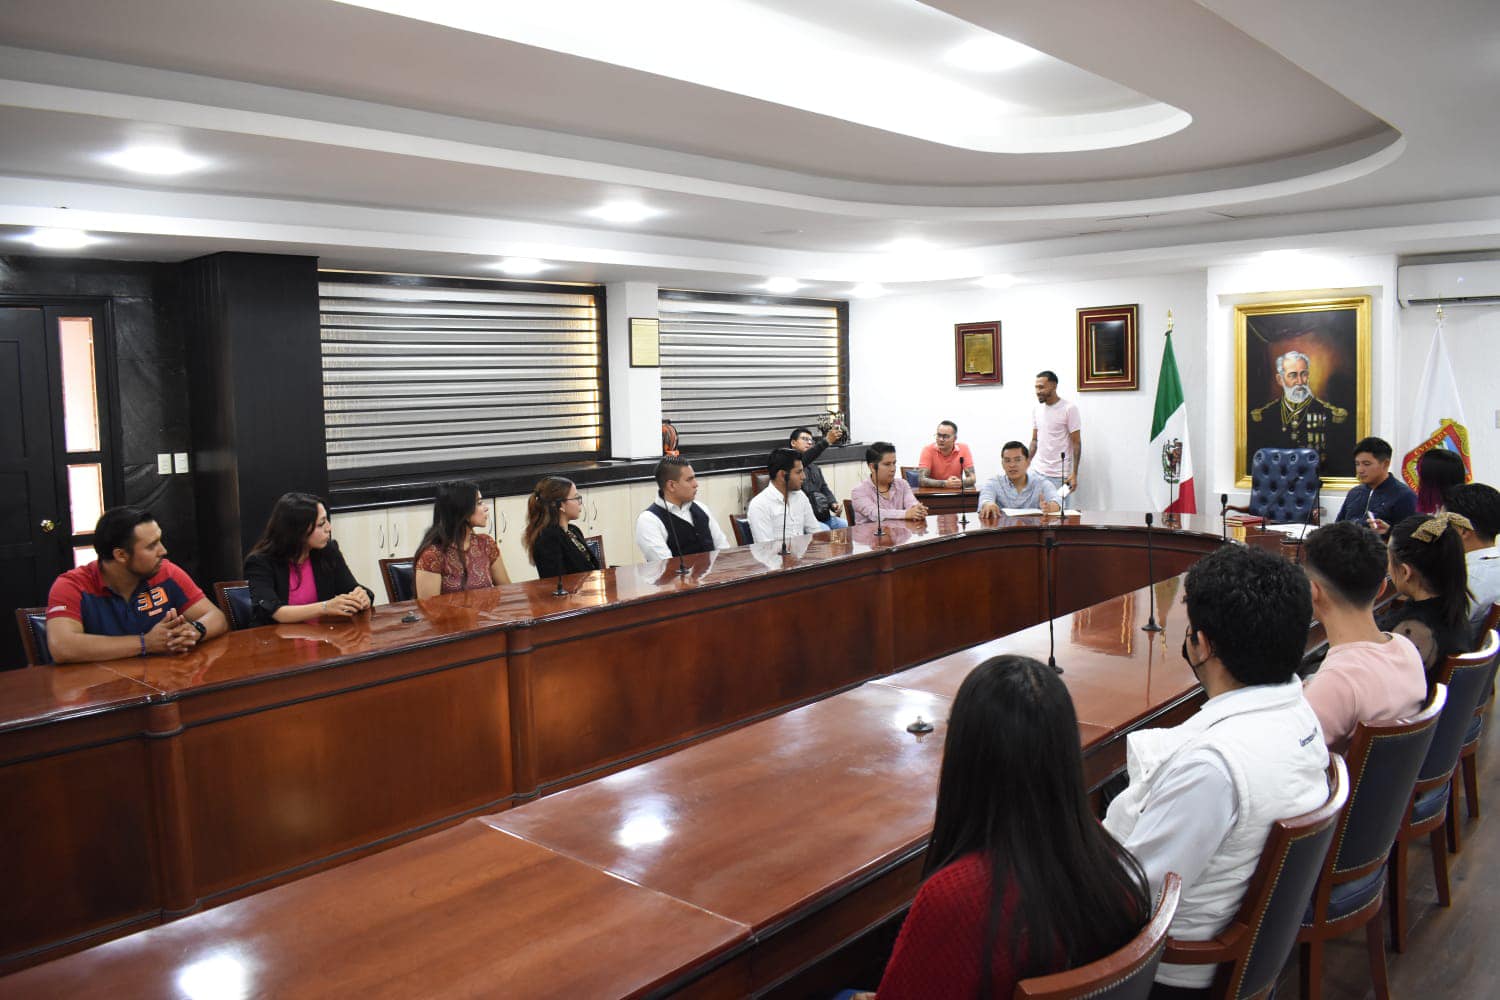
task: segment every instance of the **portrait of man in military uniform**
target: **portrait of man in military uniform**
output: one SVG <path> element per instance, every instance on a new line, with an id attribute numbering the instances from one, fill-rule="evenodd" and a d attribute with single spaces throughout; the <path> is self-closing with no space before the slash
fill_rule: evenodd
<path id="1" fill-rule="evenodd" d="M 1319 474 L 1330 488 L 1354 481 L 1352 445 L 1369 431 L 1369 297 L 1236 307 L 1238 399 L 1236 456 L 1241 486 L 1249 486 L 1254 453 L 1261 448 L 1311 448 L 1319 454 Z"/>
<path id="2" fill-rule="evenodd" d="M 1319 470 L 1330 469 L 1330 460 L 1336 460 L 1352 447 L 1354 439 L 1350 425 L 1350 409 L 1317 397 L 1310 386 L 1311 360 L 1307 354 L 1293 349 L 1275 358 L 1276 380 L 1281 389 L 1279 396 L 1251 410 L 1248 447 L 1251 453 L 1262 447 L 1312 448 L 1320 452 Z"/>

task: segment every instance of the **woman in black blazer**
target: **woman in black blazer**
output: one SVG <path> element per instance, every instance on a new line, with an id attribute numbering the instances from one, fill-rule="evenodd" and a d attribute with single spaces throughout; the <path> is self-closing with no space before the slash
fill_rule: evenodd
<path id="1" fill-rule="evenodd" d="M 356 582 L 331 535 L 331 523 L 325 507 L 317 497 L 302 493 L 287 493 L 277 500 L 263 535 L 245 558 L 244 572 L 250 591 L 254 624 L 295 623 L 323 616 L 347 618 L 371 608 L 374 592 Z"/>
<path id="2" fill-rule="evenodd" d="M 579 530 L 572 522 L 582 513 L 581 498 L 574 483 L 563 477 L 546 477 L 539 482 L 528 500 L 528 515 L 523 537 L 523 542 L 541 578 L 601 569 Z"/>

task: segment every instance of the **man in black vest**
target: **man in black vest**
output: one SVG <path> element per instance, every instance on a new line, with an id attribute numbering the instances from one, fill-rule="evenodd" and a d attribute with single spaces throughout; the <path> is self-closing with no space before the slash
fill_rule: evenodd
<path id="1" fill-rule="evenodd" d="M 732 547 L 713 516 L 704 505 L 695 501 L 699 485 L 690 463 L 679 456 L 665 456 L 658 464 L 654 475 L 658 486 L 658 499 L 638 516 L 635 533 L 637 544 L 647 561 L 661 561 L 678 556 Z"/>

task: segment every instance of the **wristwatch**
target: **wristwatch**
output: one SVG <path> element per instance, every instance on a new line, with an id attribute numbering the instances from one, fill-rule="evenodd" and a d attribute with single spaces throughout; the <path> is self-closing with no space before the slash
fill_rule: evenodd
<path id="1" fill-rule="evenodd" d="M 201 641 L 206 638 L 207 628 L 200 620 L 190 620 L 190 624 L 197 630 L 200 642 Z"/>

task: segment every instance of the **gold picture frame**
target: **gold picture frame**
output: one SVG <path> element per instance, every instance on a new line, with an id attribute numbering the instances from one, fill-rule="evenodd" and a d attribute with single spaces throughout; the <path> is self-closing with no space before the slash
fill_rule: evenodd
<path id="1" fill-rule="evenodd" d="M 1131 391 L 1139 388 L 1138 357 L 1138 304 L 1076 309 L 1077 341 L 1077 391 Z"/>
<path id="2" fill-rule="evenodd" d="M 955 324 L 955 386 L 1002 385 L 1003 379 L 1000 321 Z"/>
<path id="3" fill-rule="evenodd" d="M 629 322 L 630 338 L 630 368 L 660 368 L 659 339 L 659 318 L 631 318 Z"/>
<path id="4" fill-rule="evenodd" d="M 1353 473 L 1353 445 L 1371 432 L 1371 297 L 1351 296 L 1235 306 L 1235 437 L 1236 489 L 1252 486 L 1250 461 L 1260 447 L 1315 447 L 1320 453 L 1319 473 L 1325 487 L 1334 490 L 1351 489 L 1357 482 Z"/>

